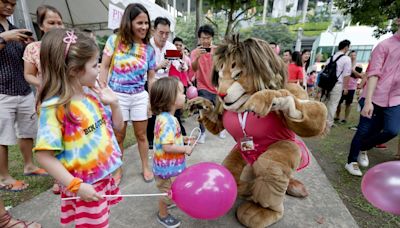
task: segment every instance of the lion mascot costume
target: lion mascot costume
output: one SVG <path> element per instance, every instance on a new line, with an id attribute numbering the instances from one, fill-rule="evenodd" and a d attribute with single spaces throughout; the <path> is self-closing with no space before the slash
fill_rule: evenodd
<path id="1" fill-rule="evenodd" d="M 242 41 L 236 36 L 229 37 L 223 44 L 218 46 L 213 54 L 214 62 L 214 74 L 211 81 L 217 87 L 218 95 L 216 105 L 206 99 L 199 97 L 193 99 L 188 102 L 189 109 L 193 111 L 198 108 L 200 112 L 199 119 L 211 133 L 216 134 L 225 129 L 231 134 L 236 142 L 235 146 L 223 161 L 223 165 L 232 173 L 238 186 L 238 194 L 246 200 L 238 207 L 236 214 L 239 222 L 248 227 L 266 227 L 278 221 L 283 217 L 284 209 L 283 204 L 285 193 L 304 198 L 308 194 L 302 183 L 292 177 L 295 170 L 301 169 L 308 165 L 309 157 L 307 148 L 299 137 L 308 137 L 321 135 L 325 130 L 327 112 L 326 107 L 320 102 L 308 100 L 306 91 L 296 84 L 287 83 L 287 67 L 280 57 L 273 52 L 268 43 L 260 39 L 250 38 Z"/>

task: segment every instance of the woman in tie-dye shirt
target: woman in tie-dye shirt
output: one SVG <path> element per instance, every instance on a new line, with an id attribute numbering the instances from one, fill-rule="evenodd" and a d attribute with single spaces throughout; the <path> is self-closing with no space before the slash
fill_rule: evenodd
<path id="1" fill-rule="evenodd" d="M 118 34 L 110 36 L 105 46 L 101 65 L 100 80 L 104 85 L 108 83 L 109 87 L 117 94 L 120 103 L 125 124 L 124 128 L 120 131 L 114 131 L 122 152 L 123 148 L 123 143 L 126 133 L 127 121 L 133 121 L 134 133 L 138 143 L 138 147 L 140 155 L 142 161 L 143 177 L 146 182 L 153 181 L 153 175 L 148 163 L 148 144 L 146 134 L 148 113 L 149 96 L 144 87 L 146 73 L 150 88 L 154 79 L 156 63 L 154 50 L 149 43 L 150 31 L 150 18 L 146 9 L 140 4 L 129 4 L 124 12 Z M 114 175 L 117 181 L 121 179 L 122 171 L 120 168 Z"/>

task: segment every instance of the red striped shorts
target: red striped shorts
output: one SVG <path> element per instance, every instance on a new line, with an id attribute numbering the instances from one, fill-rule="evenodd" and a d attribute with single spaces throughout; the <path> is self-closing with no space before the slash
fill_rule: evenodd
<path id="1" fill-rule="evenodd" d="M 103 198 L 102 200 L 90 202 L 86 202 L 79 199 L 75 200 L 71 200 L 61 201 L 61 225 L 65 226 L 70 224 L 75 223 L 75 227 L 80 228 L 99 228 L 108 227 L 109 221 L 110 206 L 115 205 L 123 199 L 120 197 L 115 198 Z M 110 176 L 109 176 L 93 184 L 96 191 L 102 195 L 116 195 L 120 194 L 120 190 L 115 184 L 114 179 Z M 76 196 L 76 195 L 66 190 L 66 188 L 62 186 L 61 191 L 61 197 L 63 198 Z"/>

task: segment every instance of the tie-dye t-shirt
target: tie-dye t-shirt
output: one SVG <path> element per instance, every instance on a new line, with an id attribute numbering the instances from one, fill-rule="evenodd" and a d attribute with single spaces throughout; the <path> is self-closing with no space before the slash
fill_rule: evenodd
<path id="1" fill-rule="evenodd" d="M 114 62 L 111 73 L 109 76 L 109 85 L 112 90 L 116 92 L 130 94 L 136 94 L 144 91 L 145 79 L 148 70 L 154 70 L 156 67 L 155 52 L 153 48 L 150 44 L 145 44 L 133 43 L 130 45 L 126 45 L 120 42 L 119 40 L 117 49 L 115 53 Z M 117 35 L 111 35 L 107 41 L 103 53 L 110 57 L 113 55 L 115 48 Z"/>
<path id="2" fill-rule="evenodd" d="M 67 117 L 64 112 L 64 108 L 54 106 L 58 100 L 58 97 L 54 97 L 45 101 L 41 104 L 39 118 L 39 129 L 37 135 L 36 145 L 33 151 L 55 151 L 55 156 L 71 174 L 75 177 L 81 178 L 85 183 L 91 184 L 104 178 L 122 165 L 121 157 L 121 153 L 112 128 L 111 119 L 111 113 L 109 108 L 104 106 L 95 96 L 87 94 L 83 100 L 72 100 L 70 106 L 70 111 L 71 117 Z"/>
<path id="3" fill-rule="evenodd" d="M 179 146 L 184 146 L 183 138 L 178 120 L 174 116 L 167 112 L 162 112 L 161 114 L 157 115 L 155 123 L 154 134 L 154 147 L 155 151 L 153 161 L 153 171 L 155 175 L 161 178 L 166 179 L 171 177 L 176 176 L 182 172 L 186 168 L 185 157 L 185 153 L 167 153 L 163 151 L 162 146 L 166 144 L 171 144 Z"/>

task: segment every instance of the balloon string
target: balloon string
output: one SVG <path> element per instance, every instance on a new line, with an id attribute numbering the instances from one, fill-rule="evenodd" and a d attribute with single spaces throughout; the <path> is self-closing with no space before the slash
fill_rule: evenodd
<path id="1" fill-rule="evenodd" d="M 134 194 L 116 195 L 102 195 L 102 197 L 107 198 L 124 197 L 140 197 L 163 196 L 167 196 L 170 194 L 168 193 L 159 193 L 155 194 Z M 70 197 L 66 198 L 62 198 L 60 199 L 64 201 L 69 200 L 73 200 L 80 199 L 80 197 Z"/>
<path id="2" fill-rule="evenodd" d="M 191 132 L 189 137 L 188 144 L 190 147 L 191 143 L 191 139 L 194 138 L 193 135 L 195 132 L 195 131 L 199 131 L 199 133 L 197 137 L 192 146 L 195 146 L 200 138 L 201 136 L 201 129 L 199 127 L 195 127 Z"/>

